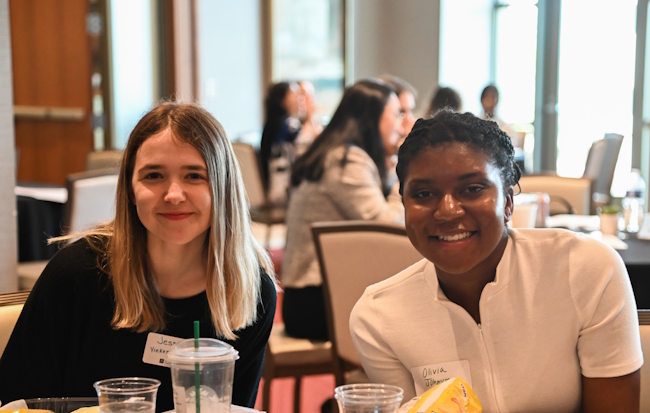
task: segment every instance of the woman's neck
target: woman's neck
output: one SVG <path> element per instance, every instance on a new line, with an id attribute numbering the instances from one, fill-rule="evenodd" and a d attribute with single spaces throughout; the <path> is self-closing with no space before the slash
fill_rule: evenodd
<path id="1" fill-rule="evenodd" d="M 148 242 L 148 250 L 151 268 L 160 294 L 167 298 L 186 298 L 200 293 L 206 289 L 207 255 L 203 248 L 203 239 L 198 238 L 188 244 L 180 246 L 166 243 Z"/>
<path id="2" fill-rule="evenodd" d="M 466 273 L 462 274 L 452 274 L 444 272 L 436 267 L 436 271 L 440 287 L 449 300 L 462 307 L 472 316 L 477 323 L 481 323 L 479 305 L 480 298 L 483 290 L 487 284 L 495 280 L 497 267 L 502 257 L 508 242 L 507 232 L 504 232 L 504 236 L 490 256 Z"/>

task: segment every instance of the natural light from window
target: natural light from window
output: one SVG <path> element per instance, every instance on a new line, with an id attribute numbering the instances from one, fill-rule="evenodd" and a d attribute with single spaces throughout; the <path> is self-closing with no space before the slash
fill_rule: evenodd
<path id="1" fill-rule="evenodd" d="M 637 0 L 572 0 L 562 2 L 560 36 L 558 107 L 557 171 L 561 176 L 582 177 L 588 150 L 594 140 L 601 139 L 607 133 L 617 133 L 624 136 L 612 188 L 612 196 L 624 196 L 625 180 L 630 171 L 633 109 L 633 97 L 636 35 L 635 30 Z"/>

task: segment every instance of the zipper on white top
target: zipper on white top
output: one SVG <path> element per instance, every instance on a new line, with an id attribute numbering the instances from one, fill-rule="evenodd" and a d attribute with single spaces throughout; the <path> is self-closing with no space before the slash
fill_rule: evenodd
<path id="1" fill-rule="evenodd" d="M 495 379 L 489 353 L 486 344 L 482 329 L 481 323 L 477 324 L 482 345 L 488 364 L 489 373 L 490 381 L 490 385 L 492 389 L 492 393 L 495 406 L 500 413 L 501 410 L 497 399 Z"/>

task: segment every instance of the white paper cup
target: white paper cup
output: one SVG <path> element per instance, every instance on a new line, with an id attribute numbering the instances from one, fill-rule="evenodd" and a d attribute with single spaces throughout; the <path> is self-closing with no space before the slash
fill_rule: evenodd
<path id="1" fill-rule="evenodd" d="M 155 379 L 135 377 L 128 377 L 126 378 L 116 378 L 97 381 L 93 385 L 96 390 L 98 397 L 98 404 L 102 413 L 155 413 L 157 391 L 160 385 L 160 381 Z"/>
<path id="2" fill-rule="evenodd" d="M 182 340 L 173 347 L 168 356 L 171 366 L 172 383 L 174 394 L 175 413 L 196 413 L 196 387 L 198 378 L 200 396 L 200 413 L 230 413 L 235 361 L 239 358 L 238 353 L 233 347 L 219 340 L 207 338 L 199 338 L 199 349 L 195 348 L 195 339 Z"/>
<path id="3" fill-rule="evenodd" d="M 339 386 L 335 390 L 335 396 L 341 413 L 392 413 L 397 412 L 403 397 L 403 390 L 396 386 L 382 384 L 368 383 Z"/>

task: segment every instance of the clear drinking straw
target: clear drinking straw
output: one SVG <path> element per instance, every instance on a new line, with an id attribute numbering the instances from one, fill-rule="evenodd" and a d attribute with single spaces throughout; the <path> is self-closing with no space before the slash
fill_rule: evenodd
<path id="1" fill-rule="evenodd" d="M 195 412 L 200 413 L 200 366 L 198 360 L 195 364 Z M 199 349 L 199 335 L 200 337 L 199 328 L 200 323 L 197 319 L 194 323 L 194 346 L 197 353 Z"/>

